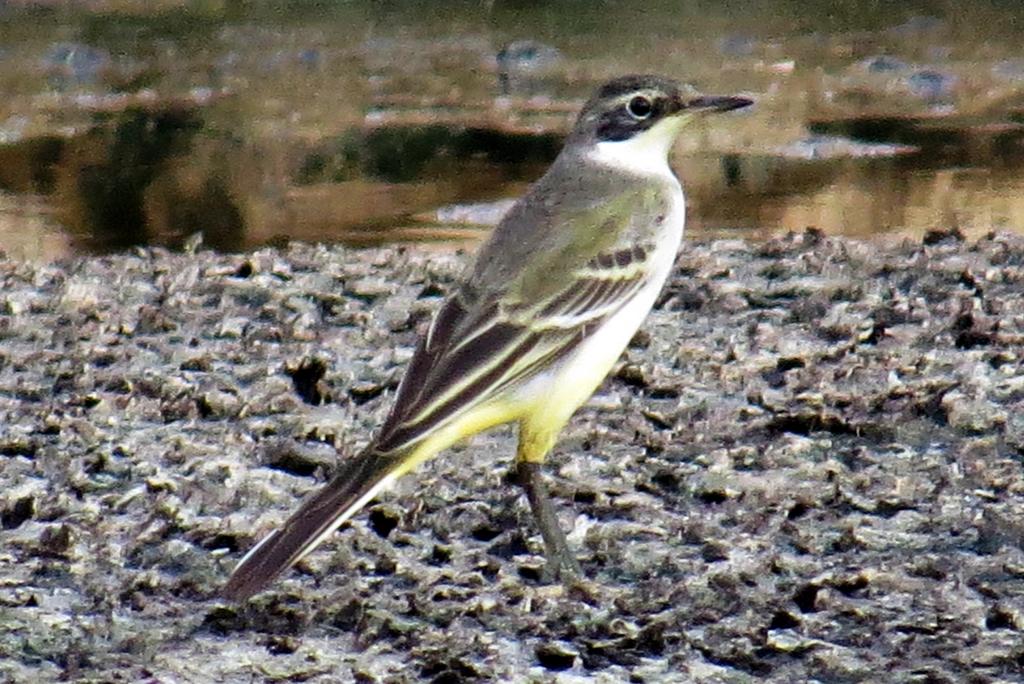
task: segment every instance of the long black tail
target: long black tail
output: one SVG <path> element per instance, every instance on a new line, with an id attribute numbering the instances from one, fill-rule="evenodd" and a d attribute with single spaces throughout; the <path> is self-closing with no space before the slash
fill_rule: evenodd
<path id="1" fill-rule="evenodd" d="M 331 481 L 299 507 L 280 528 L 274 531 L 249 551 L 235 569 L 223 590 L 223 596 L 235 600 L 243 600 L 260 591 L 281 573 L 299 561 L 367 503 L 392 477 L 403 458 L 391 454 L 384 456 L 368 450 L 350 461 Z"/>

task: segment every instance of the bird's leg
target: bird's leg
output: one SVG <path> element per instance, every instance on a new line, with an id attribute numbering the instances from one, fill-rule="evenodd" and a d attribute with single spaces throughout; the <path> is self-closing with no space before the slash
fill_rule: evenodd
<path id="1" fill-rule="evenodd" d="M 516 479 L 525 492 L 543 539 L 547 562 L 542 578 L 546 583 L 556 580 L 569 581 L 581 577 L 582 573 L 579 564 L 570 549 L 565 536 L 559 525 L 556 514 L 541 473 L 541 463 L 523 460 L 519 460 L 516 465 Z"/>

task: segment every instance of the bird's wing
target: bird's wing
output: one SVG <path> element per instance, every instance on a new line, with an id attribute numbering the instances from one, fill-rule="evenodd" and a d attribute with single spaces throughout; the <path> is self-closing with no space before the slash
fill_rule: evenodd
<path id="1" fill-rule="evenodd" d="M 557 288 L 545 286 L 541 297 L 528 301 L 514 296 L 512 288 L 504 288 L 467 303 L 473 292 L 461 291 L 447 300 L 419 344 L 398 391 L 392 411 L 374 442 L 374 450 L 383 454 L 403 450 L 460 415 L 495 398 L 565 358 L 638 292 L 649 278 L 648 259 L 654 246 L 647 244 L 602 251 L 587 258 L 585 262 L 548 280 L 560 284 Z"/>

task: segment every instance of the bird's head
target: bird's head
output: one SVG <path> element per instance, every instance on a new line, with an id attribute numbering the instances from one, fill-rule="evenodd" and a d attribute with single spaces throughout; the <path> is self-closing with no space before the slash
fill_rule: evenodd
<path id="1" fill-rule="evenodd" d="M 689 86 L 664 77 L 649 75 L 634 75 L 617 78 L 603 85 L 584 106 L 567 141 L 567 146 L 590 153 L 600 150 L 600 157 L 622 160 L 627 166 L 638 165 L 664 164 L 676 135 L 687 122 L 702 113 L 729 111 L 749 106 L 754 102 L 746 97 L 701 95 Z"/>

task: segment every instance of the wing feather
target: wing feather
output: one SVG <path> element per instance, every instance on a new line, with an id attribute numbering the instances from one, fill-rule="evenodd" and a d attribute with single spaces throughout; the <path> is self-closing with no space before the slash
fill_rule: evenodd
<path id="1" fill-rule="evenodd" d="M 463 303 L 475 293 L 459 292 L 446 301 L 420 343 L 401 384 L 393 408 L 373 446 L 380 454 L 404 449 L 471 408 L 496 397 L 568 356 L 608 318 L 629 302 L 647 281 L 647 249 L 640 246 L 599 254 L 576 270 L 563 288 L 534 303 Z"/>

